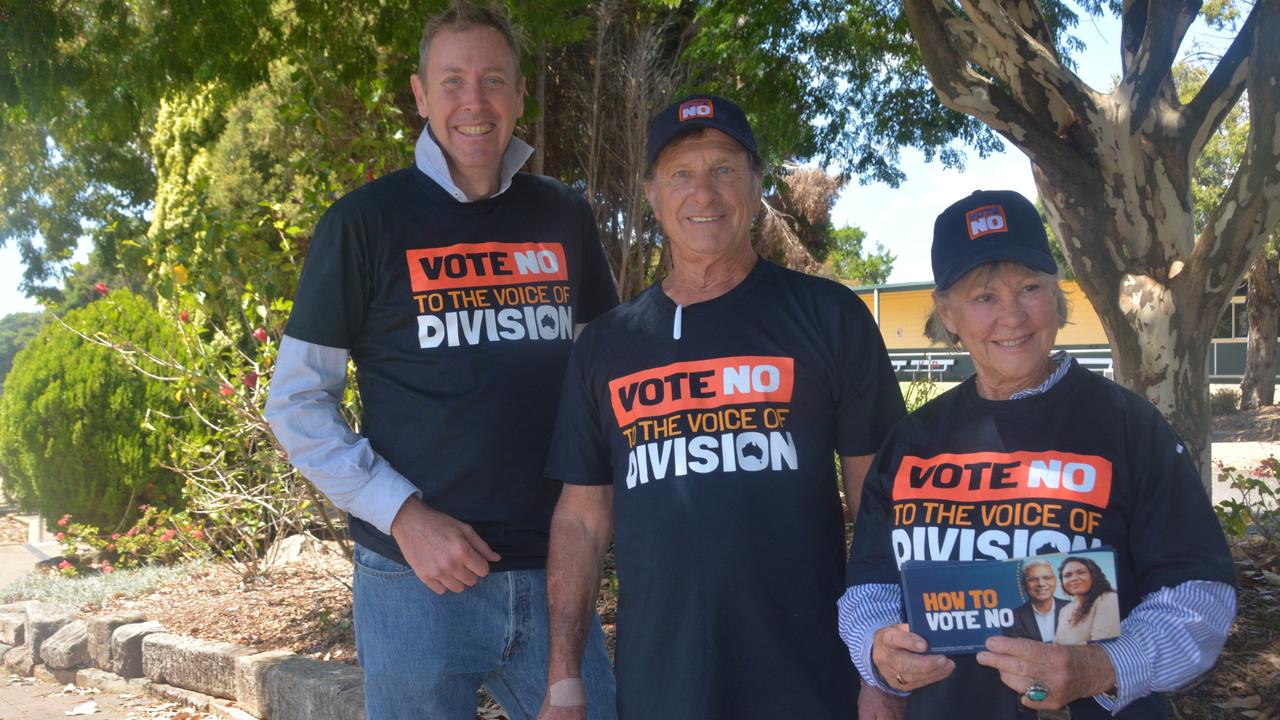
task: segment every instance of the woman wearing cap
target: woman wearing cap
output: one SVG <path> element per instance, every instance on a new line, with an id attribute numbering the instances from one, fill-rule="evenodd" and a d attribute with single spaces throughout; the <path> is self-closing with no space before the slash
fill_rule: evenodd
<path id="1" fill-rule="evenodd" d="M 978 192 L 950 206 L 936 220 L 932 252 L 936 291 L 926 331 L 932 339 L 965 349 L 973 360 L 976 374 L 895 425 L 867 474 L 847 575 L 848 589 L 840 601 L 840 629 L 855 664 L 868 684 L 908 696 L 907 711 L 911 718 L 1012 718 L 1070 705 L 1072 718 L 1165 718 L 1162 692 L 1178 688 L 1209 668 L 1219 652 L 1235 611 L 1234 573 L 1222 533 L 1183 443 L 1151 403 L 1079 366 L 1064 352 L 1052 353 L 1058 329 L 1066 323 L 1067 309 L 1043 226 L 1032 204 L 1015 192 Z M 902 624 L 898 566 L 906 560 L 957 561 L 1004 559 L 1101 547 L 1114 547 L 1122 630 L 1116 639 L 1067 647 L 996 635 L 975 655 L 929 655 L 926 642 Z"/>

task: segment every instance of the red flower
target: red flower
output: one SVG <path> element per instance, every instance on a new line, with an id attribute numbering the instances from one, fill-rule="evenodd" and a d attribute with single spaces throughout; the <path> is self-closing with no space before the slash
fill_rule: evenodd
<path id="1" fill-rule="evenodd" d="M 203 539 L 204 535 L 203 531 L 199 529 L 194 529 L 191 534 L 194 538 L 199 539 Z"/>
<path id="2" fill-rule="evenodd" d="M 188 310 L 182 309 L 179 314 L 179 318 L 180 322 L 186 324 L 189 320 L 189 315 Z"/>
<path id="3" fill-rule="evenodd" d="M 55 534 L 55 540 L 60 542 L 63 541 L 65 536 L 63 532 L 59 532 Z"/>
<path id="4" fill-rule="evenodd" d="M 114 540 L 118 540 L 120 537 L 120 533 L 112 533 L 111 538 L 114 542 Z"/>
<path id="5" fill-rule="evenodd" d="M 68 560 L 63 560 L 58 566 L 58 570 L 64 570 L 73 568 L 73 566 Z"/>
<path id="6" fill-rule="evenodd" d="M 104 560 L 101 563 L 101 572 L 104 574 L 109 574 L 115 570 L 108 561 Z"/>
<path id="7" fill-rule="evenodd" d="M 93 287 L 94 291 L 100 296 L 105 296 L 109 294 L 109 289 L 107 285 L 103 282 L 99 281 Z"/>
<path id="8" fill-rule="evenodd" d="M 234 390 L 230 384 L 224 382 L 220 388 L 220 394 L 224 396 L 230 396 L 234 394 Z"/>
<path id="9" fill-rule="evenodd" d="M 242 376 L 241 380 L 244 386 L 251 388 L 256 386 L 260 375 L 253 371 L 248 371 Z"/>
<path id="10" fill-rule="evenodd" d="M 264 343 L 267 341 L 268 337 L 267 333 L 264 328 L 260 327 L 252 331 L 252 336 L 256 341 L 260 343 Z"/>
<path id="11" fill-rule="evenodd" d="M 55 523 L 59 526 L 66 526 L 69 521 L 71 517 L 70 514 L 66 514 Z"/>
<path id="12" fill-rule="evenodd" d="M 367 180 L 371 182 L 375 179 L 375 177 L 372 169 L 367 169 L 366 174 Z"/>
<path id="13" fill-rule="evenodd" d="M 160 536 L 160 541 L 165 542 L 172 540 L 176 534 L 174 530 L 168 530 Z"/>

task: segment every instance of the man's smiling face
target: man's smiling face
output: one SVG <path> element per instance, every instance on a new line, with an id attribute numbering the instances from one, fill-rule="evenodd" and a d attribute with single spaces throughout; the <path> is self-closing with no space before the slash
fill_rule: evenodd
<path id="1" fill-rule="evenodd" d="M 470 195 L 471 188 L 478 185 L 496 190 L 502 160 L 518 119 L 523 112 L 524 85 L 510 48 L 501 33 L 491 27 L 478 27 L 461 30 L 441 30 L 432 38 L 425 66 L 412 76 L 411 81 L 419 114 L 428 120 L 430 130 L 444 154 L 455 182 Z"/>
<path id="2" fill-rule="evenodd" d="M 692 132 L 673 141 L 662 150 L 655 163 L 653 180 L 645 185 L 654 214 L 668 239 L 682 253 L 713 257 L 730 255 L 750 246 L 750 230 L 753 219 L 760 206 L 760 187 L 752 170 L 749 152 L 734 139 L 719 130 L 706 129 Z"/>

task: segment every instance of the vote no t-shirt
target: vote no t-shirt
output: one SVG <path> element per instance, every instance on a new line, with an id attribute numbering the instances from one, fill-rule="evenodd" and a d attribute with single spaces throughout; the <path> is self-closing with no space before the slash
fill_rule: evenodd
<path id="1" fill-rule="evenodd" d="M 1121 618 L 1127 616 L 1144 595 L 1191 580 L 1211 580 L 1234 585 L 1234 573 L 1223 535 L 1185 446 L 1151 403 L 1075 363 L 1063 378 L 1044 394 L 1016 400 L 988 401 L 978 395 L 973 377 L 922 407 L 894 427 L 869 470 L 847 570 L 847 584 L 898 583 L 898 567 L 905 561 L 998 560 L 1111 546 L 1115 551 Z M 907 706 L 909 718 L 1008 719 L 1018 717 L 1018 696 L 1000 681 L 998 673 L 961 654 L 951 677 L 913 692 Z M 1164 718 L 1164 701 L 1153 694 L 1126 707 L 1117 718 Z M 1111 717 L 1090 697 L 1071 703 L 1073 719 Z"/>
<path id="2" fill-rule="evenodd" d="M 846 287 L 759 261 L 744 281 L 723 296 L 678 309 L 658 284 L 588 326 L 573 350 L 547 473 L 570 484 L 614 485 L 614 547 L 619 584 L 616 662 L 619 712 L 624 720 L 735 718 L 852 718 L 859 681 L 837 632 L 836 601 L 841 595 L 845 545 L 833 455 L 869 455 L 905 409 L 877 328 L 862 302 Z"/>
<path id="3" fill-rule="evenodd" d="M 503 560 L 492 567 L 498 570 L 540 567 L 545 563 L 546 537 L 559 486 L 542 474 L 575 324 L 587 322 L 618 302 L 589 207 L 583 199 L 555 180 L 518 172 L 506 193 L 469 203 L 458 202 L 414 166 L 373 181 L 336 202 L 318 222 L 285 333 L 311 343 L 351 350 L 362 404 L 361 431 L 375 451 L 423 492 L 423 500 L 430 506 L 472 525 Z M 353 516 L 351 526 L 354 539 L 385 556 L 404 562 L 393 539 Z"/>

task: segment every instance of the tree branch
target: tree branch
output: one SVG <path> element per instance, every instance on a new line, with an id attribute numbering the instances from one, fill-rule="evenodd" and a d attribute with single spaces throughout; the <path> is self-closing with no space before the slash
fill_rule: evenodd
<path id="1" fill-rule="evenodd" d="M 1230 185 L 1209 218 L 1197 241 L 1191 260 L 1193 272 L 1204 271 L 1207 293 L 1229 294 L 1234 291 L 1252 260 L 1280 221 L 1280 147 L 1274 139 L 1280 135 L 1280 88 L 1275 79 L 1280 75 L 1280 43 L 1256 41 L 1246 66 L 1250 127 L 1243 158 Z M 1255 39 L 1280 36 L 1280 0 L 1259 0 L 1249 20 L 1256 20 Z"/>
<path id="2" fill-rule="evenodd" d="M 957 15 L 944 0 L 904 0 L 904 7 L 923 61 L 936 93 L 947 107 L 969 115 L 988 125 L 1037 162 L 1047 162 L 1066 171 L 1083 171 L 1082 162 L 1060 138 L 1060 128 L 1046 127 L 1039 116 L 1018 102 L 994 82 L 972 70 L 973 65 L 987 66 L 977 61 L 980 49 L 986 48 L 972 22 Z M 957 43 L 965 49 L 963 53 L 957 49 Z"/>
<path id="3" fill-rule="evenodd" d="M 1158 0 L 1148 0 L 1132 4 L 1122 15 L 1122 37 L 1127 39 L 1123 76 L 1116 90 L 1121 97 L 1128 97 L 1131 106 L 1130 119 L 1130 132 L 1135 133 L 1145 123 L 1155 99 L 1170 80 L 1170 72 L 1178 50 L 1186 33 L 1196 18 L 1202 3 L 1198 0 L 1183 2 L 1162 2 Z M 1137 40 L 1136 48 L 1130 44 Z"/>
<path id="4" fill-rule="evenodd" d="M 1063 135 L 1071 128 L 1094 114 L 1097 108 L 1092 93 L 1082 81 L 1062 65 L 1048 32 L 1047 24 L 1036 3 L 1023 0 L 1008 2 L 993 0 L 960 0 L 972 21 L 961 19 L 948 7 L 939 3 L 955 18 L 946 22 L 947 29 L 957 33 L 969 30 L 978 41 L 963 48 L 968 59 L 1008 85 L 1014 96 L 1023 107 L 1044 107 L 1044 113 L 1053 118 L 1056 134 Z M 976 52 L 978 43 L 990 46 L 982 53 Z"/>
<path id="5" fill-rule="evenodd" d="M 1264 9 L 1273 14 L 1277 11 L 1275 0 L 1259 0 L 1254 6 L 1238 34 L 1193 99 L 1179 111 L 1180 131 L 1177 140 L 1187 157 L 1198 158 L 1209 139 L 1232 109 L 1245 88 L 1250 69 L 1250 58 L 1254 51 L 1256 34 L 1260 16 Z"/>

